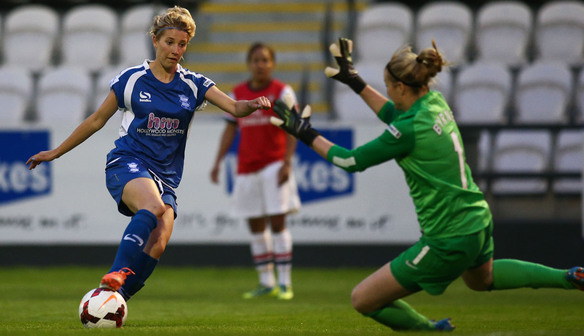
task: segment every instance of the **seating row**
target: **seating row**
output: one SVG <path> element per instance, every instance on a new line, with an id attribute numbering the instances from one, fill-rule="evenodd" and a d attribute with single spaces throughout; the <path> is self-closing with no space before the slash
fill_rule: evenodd
<path id="1" fill-rule="evenodd" d="M 97 109 L 109 92 L 109 82 L 122 70 L 122 66 L 113 66 L 102 68 L 97 75 L 91 75 L 90 71 L 77 66 L 65 65 L 48 68 L 39 75 L 33 76 L 32 71 L 21 66 L 5 65 L 0 67 L 0 117 L 5 125 L 20 125 L 24 122 L 36 122 L 52 124 L 56 123 L 74 125 L 78 124 L 91 113 Z"/>
<path id="2" fill-rule="evenodd" d="M 549 124 L 581 124 L 584 118 L 584 70 L 573 70 L 565 64 L 552 61 L 541 61 L 528 64 L 516 71 L 511 70 L 504 64 L 481 61 L 467 64 L 459 68 L 439 73 L 432 88 L 441 92 L 449 103 L 459 124 L 502 125 Z M 351 90 L 344 85 L 335 83 L 333 104 L 339 118 L 346 120 L 373 119 L 375 115 L 361 112 L 368 110 L 367 105 L 355 97 Z M 381 93 L 385 94 L 385 86 L 382 76 L 384 64 L 364 64 L 360 62 L 354 65 L 363 78 Z"/>
<path id="3" fill-rule="evenodd" d="M 485 60 L 495 61 L 509 65 L 520 65 L 532 60 L 552 60 L 565 62 L 569 64 L 582 64 L 584 52 L 584 4 L 580 1 L 550 1 L 544 4 L 536 11 L 529 6 L 527 1 L 491 1 L 481 6 L 475 14 L 470 6 L 464 2 L 446 1 L 437 1 L 428 3 L 414 12 L 405 4 L 398 2 L 387 2 L 373 3 L 359 15 L 355 31 L 356 55 L 361 62 L 387 62 L 395 50 L 405 44 L 411 44 L 417 49 L 431 47 L 431 39 L 435 40 L 439 49 L 445 53 L 449 61 L 460 66 L 468 61 Z"/>
<path id="4" fill-rule="evenodd" d="M 582 191 L 581 175 L 583 170 L 584 134 L 583 129 L 564 129 L 553 131 L 543 130 L 503 130 L 492 133 L 484 130 L 480 136 L 478 152 L 479 161 L 476 171 L 482 190 L 489 191 L 496 195 L 511 194 L 538 194 L 543 195 L 551 190 L 554 194 L 573 195 L 581 195 Z"/>
<path id="5" fill-rule="evenodd" d="M 130 7 L 119 15 L 113 8 L 102 4 L 85 4 L 72 7 L 62 14 L 52 7 L 40 4 L 18 6 L 10 11 L 3 17 L 1 44 L 1 60 L 4 65 L 23 67 L 38 73 L 55 64 L 81 67 L 90 71 L 98 71 L 113 64 L 134 65 L 153 55 L 152 46 L 147 32 L 154 16 L 162 8 L 152 4 L 142 4 Z"/>

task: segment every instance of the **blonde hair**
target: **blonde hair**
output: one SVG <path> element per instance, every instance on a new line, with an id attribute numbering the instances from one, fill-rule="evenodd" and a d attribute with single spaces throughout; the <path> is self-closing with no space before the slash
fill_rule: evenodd
<path id="1" fill-rule="evenodd" d="M 196 24 L 189 11 L 185 8 L 176 6 L 167 9 L 165 13 L 155 16 L 149 32 L 152 37 L 158 37 L 161 32 L 166 28 L 171 28 L 181 30 L 187 33 L 189 38 L 189 41 L 194 37 L 196 29 Z"/>
<path id="2" fill-rule="evenodd" d="M 411 46 L 405 46 L 396 51 L 388 63 L 385 68 L 389 74 L 392 82 L 401 82 L 410 87 L 416 92 L 423 87 L 429 86 L 433 78 L 441 71 L 443 67 L 449 65 L 444 59 L 442 55 L 437 48 L 434 40 L 432 40 L 432 48 L 428 48 L 424 49 L 417 55 L 413 52 Z"/>

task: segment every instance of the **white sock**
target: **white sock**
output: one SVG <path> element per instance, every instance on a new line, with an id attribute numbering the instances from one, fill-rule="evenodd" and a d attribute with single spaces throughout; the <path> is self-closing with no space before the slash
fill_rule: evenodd
<path id="1" fill-rule="evenodd" d="M 288 229 L 284 229 L 284 230 L 278 233 L 273 233 L 274 255 L 274 259 L 276 266 L 278 277 L 278 281 L 279 285 L 291 286 L 292 251 L 292 237 Z"/>
<path id="2" fill-rule="evenodd" d="M 271 246 L 270 231 L 267 230 L 261 233 L 252 233 L 252 238 L 250 246 L 254 264 L 259 276 L 259 283 L 267 287 L 275 287 L 275 277 L 273 271 L 273 254 Z"/>

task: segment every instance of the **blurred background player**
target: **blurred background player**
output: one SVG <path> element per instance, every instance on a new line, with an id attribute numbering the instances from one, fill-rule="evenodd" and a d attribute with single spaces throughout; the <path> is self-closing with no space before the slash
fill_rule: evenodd
<path id="1" fill-rule="evenodd" d="M 255 266 L 259 275 L 259 285 L 254 289 L 243 294 L 244 299 L 265 296 L 276 296 L 280 299 L 288 300 L 293 298 L 291 279 L 292 249 L 292 237 L 285 225 L 286 214 L 300 210 L 300 201 L 296 184 L 292 169 L 292 159 L 296 146 L 296 139 L 277 127 L 271 124 L 269 120 L 274 114 L 272 110 L 259 110 L 244 118 L 234 118 L 228 114 L 225 129 L 221 137 L 218 152 L 210 174 L 212 182 L 217 183 L 221 162 L 230 148 L 239 128 L 238 165 L 232 200 L 234 214 L 247 220 L 251 234 L 251 252 Z M 247 55 L 247 63 L 251 78 L 237 85 L 231 94 L 234 99 L 253 99 L 260 96 L 266 96 L 271 101 L 288 96 L 296 105 L 296 96 L 290 86 L 271 76 L 275 66 L 275 53 L 272 48 L 262 43 L 255 43 L 249 49 Z M 275 262 L 277 273 L 277 286 L 273 270 Z"/>
<path id="2" fill-rule="evenodd" d="M 366 278 L 353 289 L 351 296 L 352 305 L 359 312 L 395 330 L 429 330 L 452 331 L 454 327 L 448 318 L 434 322 L 418 312 L 401 299 L 423 290 L 432 295 L 441 295 L 453 281 L 460 277 L 471 290 L 482 291 L 510 289 L 527 287 L 538 288 L 584 289 L 584 268 L 557 269 L 534 263 L 511 259 L 494 259 L 493 224 L 491 212 L 483 194 L 475 183 L 465 159 L 461 136 L 451 110 L 441 93 L 429 89 L 430 82 L 447 64 L 435 44 L 415 55 L 408 46 L 397 50 L 382 72 L 389 100 L 363 81 L 353 67 L 351 55 L 352 40 L 340 39 L 338 45 L 333 44 L 330 49 L 339 67 L 325 69 L 326 75 L 347 85 L 362 98 L 382 122 L 387 125 L 383 133 L 371 141 L 352 150 L 341 147 L 329 141 L 312 128 L 309 121 L 310 106 L 299 116 L 291 106 L 277 100 L 273 109 L 281 119 L 272 121 L 301 140 L 330 162 L 349 172 L 361 172 L 368 168 L 394 159 L 404 172 L 416 210 L 422 235 L 419 241 Z"/>
<path id="3" fill-rule="evenodd" d="M 34 154 L 27 162 L 32 170 L 42 162 L 56 159 L 79 145 L 104 126 L 119 108 L 124 113 L 119 137 L 115 142 L 115 148 L 107 154 L 106 175 L 106 186 L 117 203 L 119 212 L 132 218 L 123 235 L 112 268 L 101 280 L 100 287 L 116 290 L 127 300 L 144 286 L 144 282 L 152 273 L 170 238 L 177 213 L 177 206 L 175 190 L 181 181 L 187 136 L 195 111 L 203 108 L 207 100 L 235 117 L 244 117 L 259 109 L 271 108 L 269 99 L 259 96 L 252 100 L 235 101 L 217 88 L 212 80 L 183 68 L 179 63 L 191 39 L 195 33 L 196 26 L 189 10 L 176 6 L 154 18 L 150 31 L 156 56 L 154 60 L 145 60 L 142 64 L 126 69 L 111 81 L 109 93 L 100 107 L 77 127 L 70 136 L 54 149 Z"/>

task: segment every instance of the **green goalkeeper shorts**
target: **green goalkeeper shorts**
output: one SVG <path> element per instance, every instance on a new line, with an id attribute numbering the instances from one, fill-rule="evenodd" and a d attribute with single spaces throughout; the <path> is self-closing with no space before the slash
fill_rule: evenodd
<path id="1" fill-rule="evenodd" d="M 479 267 L 493 257 L 494 246 L 492 236 L 493 222 L 483 230 L 474 234 L 443 239 L 430 239 L 423 237 L 414 245 L 402 253 L 390 263 L 391 272 L 399 283 L 410 292 L 416 292 L 423 290 L 432 295 L 441 295 L 451 283 L 463 274 L 465 270 Z"/>

